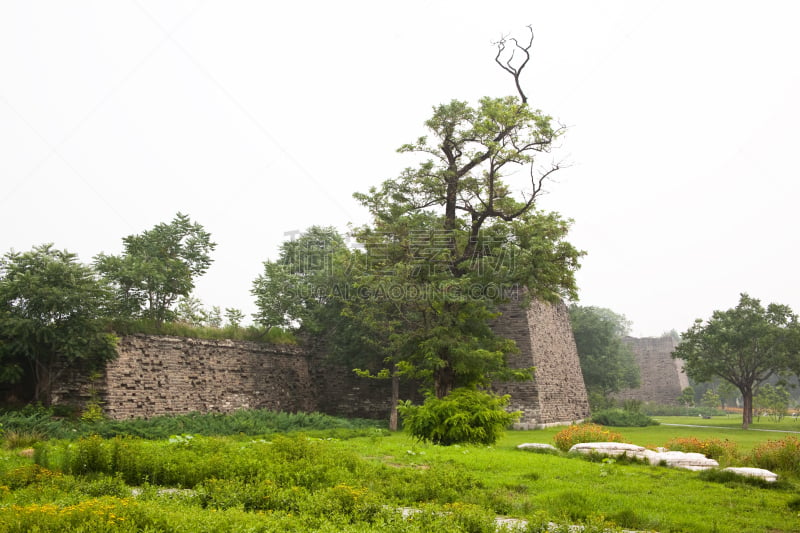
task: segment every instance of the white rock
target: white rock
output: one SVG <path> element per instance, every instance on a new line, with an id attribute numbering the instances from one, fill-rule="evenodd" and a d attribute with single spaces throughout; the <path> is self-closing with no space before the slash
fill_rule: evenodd
<path id="1" fill-rule="evenodd" d="M 591 442 L 589 443 L 580 443 L 576 444 L 570 448 L 570 452 L 575 452 L 588 454 L 593 452 L 604 455 L 617 456 L 626 454 L 632 456 L 637 456 L 645 451 L 644 447 L 631 444 L 615 442 Z"/>
<path id="2" fill-rule="evenodd" d="M 768 482 L 776 482 L 778 478 L 778 475 L 768 470 L 750 467 L 728 467 L 722 470 L 725 471 L 729 471 L 739 475 L 750 477 L 755 477 L 763 479 Z"/>
<path id="3" fill-rule="evenodd" d="M 687 469 L 690 470 L 703 470 L 718 467 L 719 463 L 715 460 L 707 458 L 704 454 L 692 452 L 670 451 L 664 452 L 653 452 L 647 454 L 647 458 L 650 463 L 654 465 L 660 464 L 663 461 L 667 466 Z"/>
<path id="4" fill-rule="evenodd" d="M 543 443 L 523 443 L 519 445 L 518 444 L 517 449 L 524 450 L 533 450 L 537 449 L 548 450 L 552 450 L 557 451 L 557 448 L 549 444 Z"/>

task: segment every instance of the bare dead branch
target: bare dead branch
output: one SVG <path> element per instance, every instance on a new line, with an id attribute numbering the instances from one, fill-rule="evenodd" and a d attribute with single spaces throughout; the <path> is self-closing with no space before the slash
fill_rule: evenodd
<path id="1" fill-rule="evenodd" d="M 511 74 L 514 79 L 517 90 L 523 104 L 527 104 L 527 97 L 524 93 L 521 87 L 520 78 L 522 72 L 530 59 L 530 50 L 532 46 L 534 35 L 531 24 L 527 26 L 530 32 L 530 37 L 527 45 L 520 45 L 517 39 L 513 37 L 502 36 L 495 44 L 498 50 L 495 61 L 502 69 Z M 520 51 L 524 55 L 524 59 L 518 67 L 512 64 L 516 51 Z M 507 42 L 513 42 L 513 47 L 508 57 L 504 62 L 501 58 L 506 50 Z"/>

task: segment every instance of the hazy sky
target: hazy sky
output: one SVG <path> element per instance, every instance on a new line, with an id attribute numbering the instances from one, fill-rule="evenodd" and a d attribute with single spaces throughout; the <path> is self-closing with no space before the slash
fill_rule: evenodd
<path id="1" fill-rule="evenodd" d="M 168 221 L 180 210 L 205 226 L 218 244 L 212 269 L 199 281 L 196 295 L 206 304 L 255 311 L 250 288 L 265 259 L 274 259 L 286 233 L 319 224 L 339 227 L 367 222 L 367 214 L 350 196 L 395 175 L 413 161 L 394 150 L 419 136 L 434 104 L 515 93 L 511 79 L 495 65 L 492 42 L 505 33 L 523 35 L 529 23 L 536 32 L 532 60 L 522 80 L 531 103 L 569 127 L 557 151 L 540 162 L 569 164 L 550 183 L 539 206 L 575 220 L 570 241 L 588 252 L 578 276 L 582 304 L 607 307 L 630 318 L 637 337 L 687 329 L 694 319 L 737 304 L 739 292 L 800 310 L 798 219 L 800 120 L 800 5 L 791 1 L 521 1 L 286 2 L 244 1 L 59 1 L 1 0 L 0 19 L 0 254 L 48 242 L 77 253 L 87 264 L 97 252 L 120 253 L 122 237 Z"/>

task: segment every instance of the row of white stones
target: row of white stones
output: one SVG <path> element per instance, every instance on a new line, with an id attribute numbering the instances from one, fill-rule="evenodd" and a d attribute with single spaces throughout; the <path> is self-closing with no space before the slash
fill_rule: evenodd
<path id="1" fill-rule="evenodd" d="M 703 454 L 691 452 L 669 451 L 663 448 L 658 448 L 654 451 L 638 445 L 614 442 L 592 442 L 590 443 L 580 443 L 573 446 L 569 451 L 586 454 L 595 453 L 610 456 L 616 456 L 625 455 L 639 459 L 647 460 L 651 465 L 661 465 L 697 471 L 720 467 L 716 460 L 708 458 Z M 765 469 L 746 467 L 729 467 L 722 470 L 745 476 L 761 478 L 769 482 L 775 482 L 778 478 L 777 474 Z M 518 449 L 546 449 L 557 450 L 553 445 L 540 443 L 525 443 L 517 446 Z"/>

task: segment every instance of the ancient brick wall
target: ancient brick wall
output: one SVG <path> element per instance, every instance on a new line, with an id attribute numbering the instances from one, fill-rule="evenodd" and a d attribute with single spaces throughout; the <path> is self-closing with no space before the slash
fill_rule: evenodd
<path id="1" fill-rule="evenodd" d="M 613 396 L 621 400 L 634 399 L 668 405 L 677 403 L 682 390 L 689 386 L 688 377 L 682 372 L 683 364 L 681 360 L 672 358 L 671 354 L 677 345 L 674 339 L 670 337 L 657 337 L 641 338 L 625 337 L 624 342 L 632 348 L 640 373 L 640 387 L 621 391 Z"/>
<path id="2" fill-rule="evenodd" d="M 79 368 L 64 377 L 53 392 L 52 403 L 84 404 L 94 390 L 109 417 L 119 419 L 191 412 L 228 412 L 240 409 L 264 408 L 281 411 L 314 411 L 351 417 L 387 418 L 391 407 L 391 384 L 389 380 L 373 380 L 357 377 L 350 366 L 332 363 L 321 349 L 244 342 L 204 340 L 161 336 L 134 335 L 121 338 L 118 348 L 119 357 L 108 364 L 103 374 L 90 383 L 87 372 Z M 588 403 L 566 308 L 563 304 L 551 305 L 535 301 L 525 310 L 517 303 L 509 304 L 495 326 L 497 333 L 517 341 L 521 353 L 510 356 L 509 365 L 515 368 L 538 367 L 533 381 L 494 384 L 497 392 L 512 395 L 512 408 L 524 412 L 519 427 L 533 427 L 580 420 L 588 416 Z M 400 399 L 421 400 L 413 383 L 402 383 Z"/>
<path id="3" fill-rule="evenodd" d="M 567 308 L 564 303 L 550 304 L 535 300 L 525 309 L 516 302 L 509 303 L 501 309 L 503 314 L 493 327 L 497 333 L 516 342 L 520 352 L 509 357 L 509 366 L 516 368 L 536 367 L 533 381 L 502 383 L 494 383 L 494 389 L 499 393 L 512 395 L 512 409 L 522 411 L 523 415 L 517 426 L 521 429 L 544 427 L 549 425 L 582 420 L 589 416 L 589 404 Z"/>
<path id="4" fill-rule="evenodd" d="M 65 378 L 53 394 L 53 403 L 71 403 L 85 401 L 89 396 L 90 386 L 95 388 L 109 417 L 117 419 L 192 412 L 230 412 L 239 409 L 264 408 L 279 411 L 315 411 L 315 395 L 309 376 L 307 356 L 299 347 L 223 340 L 205 340 L 160 336 L 133 335 L 122 338 L 118 346 L 118 358 L 107 365 L 105 374 L 93 383 L 88 382 L 86 374 L 80 368 Z"/>

